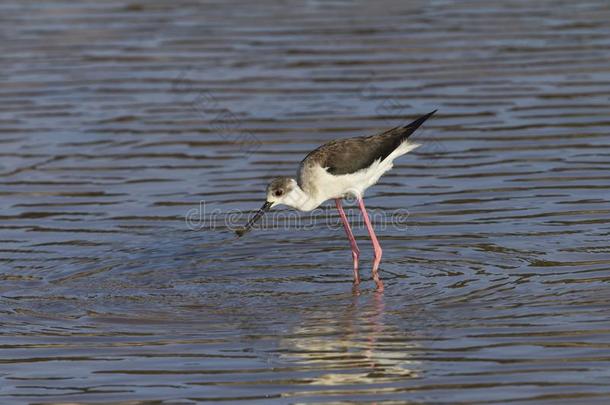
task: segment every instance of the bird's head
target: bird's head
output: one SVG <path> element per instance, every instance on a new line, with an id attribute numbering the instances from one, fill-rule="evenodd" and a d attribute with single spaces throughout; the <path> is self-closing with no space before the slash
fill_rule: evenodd
<path id="1" fill-rule="evenodd" d="M 241 237 L 250 230 L 257 221 L 268 211 L 273 207 L 282 204 L 293 206 L 300 196 L 295 192 L 298 188 L 296 180 L 286 177 L 276 177 L 268 185 L 266 191 L 266 201 L 256 214 L 255 214 L 243 228 L 237 230 L 236 234 Z"/>
<path id="2" fill-rule="evenodd" d="M 293 192 L 298 185 L 294 179 L 286 177 L 276 177 L 268 185 L 266 191 L 266 201 L 271 203 L 271 207 L 281 204 L 290 205 L 291 207 L 295 196 Z"/>

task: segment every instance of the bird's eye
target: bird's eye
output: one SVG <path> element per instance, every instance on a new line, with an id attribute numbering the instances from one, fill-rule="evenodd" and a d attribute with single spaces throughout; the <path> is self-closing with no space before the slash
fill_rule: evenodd
<path id="1" fill-rule="evenodd" d="M 282 196 L 283 192 L 283 190 L 276 190 L 274 194 L 277 198 L 278 197 Z"/>

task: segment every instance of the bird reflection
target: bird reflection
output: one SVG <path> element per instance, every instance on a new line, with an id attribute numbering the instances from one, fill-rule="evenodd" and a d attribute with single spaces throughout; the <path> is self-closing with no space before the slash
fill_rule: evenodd
<path id="1" fill-rule="evenodd" d="M 411 350 L 417 347 L 404 331 L 386 323 L 385 303 L 383 293 L 376 292 L 371 295 L 353 294 L 349 305 L 330 305 L 310 315 L 297 326 L 290 337 L 282 340 L 283 360 L 297 362 L 314 370 L 324 370 L 323 374 L 312 377 L 311 384 L 328 386 L 381 383 L 416 377 L 418 362 L 409 359 Z"/>

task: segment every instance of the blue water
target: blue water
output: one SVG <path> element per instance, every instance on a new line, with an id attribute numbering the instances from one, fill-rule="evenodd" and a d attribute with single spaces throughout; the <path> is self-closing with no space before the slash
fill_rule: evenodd
<path id="1" fill-rule="evenodd" d="M 610 10 L 604 1 L 402 2 L 241 1 L 49 2 L 5 1 L 0 4 L 0 378 L 0 403 L 218 403 L 359 403 L 388 401 L 443 404 L 550 403 L 607 403 L 610 397 L 609 240 L 610 138 Z M 351 252 L 331 201 L 312 216 L 275 209 L 264 227 L 239 240 L 231 232 L 263 203 L 265 184 L 275 175 L 293 175 L 305 153 L 333 138 L 372 134 L 438 108 L 439 112 L 414 137 L 423 145 L 400 160 L 366 196 L 384 252 L 380 272 L 387 290 L 377 294 L 369 275 L 373 251 L 355 205 L 346 203 L 361 248 L 362 286 L 352 290 Z"/>

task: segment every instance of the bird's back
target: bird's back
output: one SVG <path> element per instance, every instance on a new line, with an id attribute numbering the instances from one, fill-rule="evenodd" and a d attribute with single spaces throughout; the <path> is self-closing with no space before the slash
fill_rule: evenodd
<path id="1" fill-rule="evenodd" d="M 316 166 L 324 169 L 330 174 L 336 176 L 355 173 L 361 170 L 369 168 L 375 161 L 382 161 L 398 148 L 431 116 L 436 112 L 436 110 L 419 118 L 408 125 L 396 127 L 376 135 L 340 139 L 331 141 L 319 147 L 308 154 L 300 164 L 298 180 L 301 187 L 307 187 L 307 176 Z"/>

